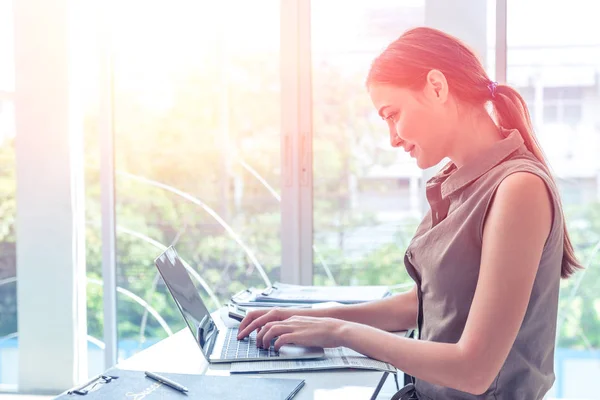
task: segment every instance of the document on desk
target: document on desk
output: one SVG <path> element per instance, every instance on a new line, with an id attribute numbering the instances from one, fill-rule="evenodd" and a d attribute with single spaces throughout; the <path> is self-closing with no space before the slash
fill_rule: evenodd
<path id="1" fill-rule="evenodd" d="M 278 282 L 261 292 L 256 294 L 254 301 L 266 303 L 270 302 L 287 303 L 318 303 L 332 301 L 348 304 L 360 303 L 380 299 L 388 296 L 391 294 L 387 286 L 310 286 L 287 284 Z"/>
<path id="2" fill-rule="evenodd" d="M 254 373 L 281 372 L 338 369 L 357 369 L 396 372 L 396 368 L 387 363 L 369 358 L 348 348 L 339 347 L 325 349 L 325 357 L 320 359 L 294 360 L 257 361 L 247 362 L 240 362 L 232 363 L 230 373 Z"/>

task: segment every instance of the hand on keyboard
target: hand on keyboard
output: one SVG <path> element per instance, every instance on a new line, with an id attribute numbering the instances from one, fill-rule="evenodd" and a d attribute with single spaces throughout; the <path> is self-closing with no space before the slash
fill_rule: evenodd
<path id="1" fill-rule="evenodd" d="M 223 358 L 229 359 L 252 358 L 264 358 L 279 357 L 279 352 L 275 351 L 274 346 L 273 347 L 274 341 L 272 341 L 269 349 L 258 348 L 256 344 L 256 333 L 254 332 L 249 336 L 241 340 L 237 340 L 237 329 L 229 329 L 226 337 L 226 341 L 221 356 Z"/>

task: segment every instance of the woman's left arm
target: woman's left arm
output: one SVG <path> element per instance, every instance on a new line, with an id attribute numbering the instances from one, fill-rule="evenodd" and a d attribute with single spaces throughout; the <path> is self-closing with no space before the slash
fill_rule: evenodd
<path id="1" fill-rule="evenodd" d="M 483 393 L 488 389 L 504 362 L 514 342 L 524 317 L 544 246 L 552 225 L 552 203 L 544 181 L 538 176 L 524 172 L 510 175 L 499 186 L 484 225 L 481 264 L 477 286 L 464 331 L 458 343 L 454 344 L 412 340 L 404 338 L 364 325 L 338 320 L 319 321 L 300 317 L 269 326 L 258 334 L 266 340 L 279 336 L 276 347 L 286 343 L 321 345 L 327 347 L 339 345 L 348 347 L 373 358 L 388 362 L 404 372 L 431 383 L 475 394 Z"/>

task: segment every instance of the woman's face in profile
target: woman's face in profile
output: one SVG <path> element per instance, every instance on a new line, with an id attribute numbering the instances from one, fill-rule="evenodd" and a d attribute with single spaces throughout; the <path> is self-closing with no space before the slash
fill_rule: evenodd
<path id="1" fill-rule="evenodd" d="M 435 91 L 431 92 L 427 84 L 423 90 L 413 90 L 385 84 L 371 84 L 369 88 L 369 94 L 374 105 L 379 114 L 388 124 L 391 146 L 396 147 L 401 147 L 416 159 L 418 166 L 423 169 L 437 165 L 447 154 L 448 142 L 452 125 L 441 103 L 430 97 L 435 95 Z"/>

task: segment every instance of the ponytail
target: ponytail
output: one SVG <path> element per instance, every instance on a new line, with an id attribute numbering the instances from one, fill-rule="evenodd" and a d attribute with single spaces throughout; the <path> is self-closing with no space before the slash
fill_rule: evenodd
<path id="1" fill-rule="evenodd" d="M 507 129 L 515 129 L 519 131 L 527 148 L 544 166 L 549 174 L 551 180 L 555 181 L 550 172 L 548 164 L 537 139 L 534 133 L 530 116 L 526 103 L 520 94 L 510 86 L 504 85 L 498 85 L 496 89 L 493 93 L 492 101 L 495 115 L 498 125 Z M 584 268 L 577 259 L 570 238 L 567 228 L 565 223 L 564 230 L 564 249 L 561 270 L 561 278 L 567 278 L 579 269 Z M 560 212 L 564 221 L 564 213 L 561 206 Z"/>

